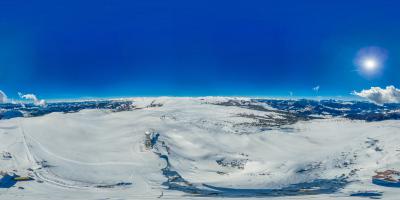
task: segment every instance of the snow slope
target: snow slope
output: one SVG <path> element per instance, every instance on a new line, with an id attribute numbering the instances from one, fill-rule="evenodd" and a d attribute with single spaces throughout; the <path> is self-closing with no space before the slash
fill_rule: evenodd
<path id="1" fill-rule="evenodd" d="M 356 196 L 360 192 L 371 192 L 384 199 L 397 199 L 400 189 L 377 186 L 370 182 L 375 170 L 388 169 L 400 169 L 400 122 L 393 120 L 374 122 L 369 122 L 339 118 L 317 119 L 300 119 L 293 121 L 295 117 L 267 106 L 262 110 L 241 106 L 227 106 L 220 103 L 230 100 L 242 102 L 250 102 L 247 98 L 230 98 L 218 97 L 196 98 L 136 98 L 132 99 L 135 110 L 119 112 L 90 109 L 74 113 L 53 113 L 39 117 L 25 118 L 16 118 L 0 121 L 0 152 L 10 152 L 12 159 L 0 159 L 0 171 L 32 176 L 36 180 L 16 183 L 15 187 L 7 188 L 0 188 L 0 199 L 153 199 L 157 198 L 176 199 L 230 198 L 275 197 L 279 199 L 321 199 L 342 198 L 360 199 Z M 146 130 L 152 133 L 152 147 L 146 147 Z M 274 126 L 265 128 L 265 119 Z"/>

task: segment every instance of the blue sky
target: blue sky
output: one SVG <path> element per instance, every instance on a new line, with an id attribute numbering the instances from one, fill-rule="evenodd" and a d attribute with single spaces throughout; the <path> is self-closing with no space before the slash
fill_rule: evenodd
<path id="1" fill-rule="evenodd" d="M 65 98 L 121 96 L 183 96 L 222 95 L 287 96 L 291 90 L 295 96 L 349 96 L 351 91 L 377 86 L 400 85 L 400 39 L 399 1 L 322 1 L 318 0 L 288 1 L 178 1 L 152 0 L 132 1 L 128 0 L 64 1 L 13 1 L 0 1 L 0 89 L 15 98 L 18 92 L 37 94 L 43 98 Z M 354 61 L 359 49 L 374 46 L 386 49 L 387 57 L 379 76 L 365 77 L 356 72 Z M 317 85 L 321 86 L 318 94 L 311 89 Z"/>

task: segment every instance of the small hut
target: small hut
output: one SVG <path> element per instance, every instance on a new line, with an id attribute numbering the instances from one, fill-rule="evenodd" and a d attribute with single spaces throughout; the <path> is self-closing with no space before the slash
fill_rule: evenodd
<path id="1" fill-rule="evenodd" d="M 375 183 L 373 184 L 389 187 L 400 187 L 400 172 L 395 170 L 387 170 L 380 172 L 376 172 L 376 176 L 375 174 L 372 178 L 372 183 Z"/>

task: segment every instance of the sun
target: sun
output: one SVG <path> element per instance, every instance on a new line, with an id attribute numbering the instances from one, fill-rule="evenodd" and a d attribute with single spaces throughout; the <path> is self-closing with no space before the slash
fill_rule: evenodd
<path id="1" fill-rule="evenodd" d="M 367 60 L 366 58 L 362 64 L 364 69 L 369 71 L 373 71 L 376 70 L 377 66 L 378 68 L 378 61 L 376 59 L 372 58 L 367 58 Z"/>
<path id="2" fill-rule="evenodd" d="M 359 50 L 354 60 L 354 63 L 357 68 L 357 72 L 362 76 L 368 79 L 375 78 L 382 76 L 383 72 L 383 69 L 388 56 L 387 51 L 380 47 L 373 46 L 369 47 L 366 47 Z"/>

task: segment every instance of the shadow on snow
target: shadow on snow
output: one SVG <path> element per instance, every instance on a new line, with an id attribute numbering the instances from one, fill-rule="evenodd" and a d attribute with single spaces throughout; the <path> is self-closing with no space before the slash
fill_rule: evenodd
<path id="1" fill-rule="evenodd" d="M 202 188 L 185 180 L 177 171 L 173 170 L 168 157 L 168 147 L 163 141 L 159 141 L 159 135 L 157 132 L 151 140 L 153 151 L 155 153 L 166 162 L 166 167 L 162 168 L 162 174 L 168 179 L 161 184 L 165 186 L 170 190 L 179 191 L 201 197 L 209 196 L 232 197 L 258 197 L 291 196 L 306 195 L 329 194 L 334 193 L 345 187 L 349 182 L 343 177 L 332 179 L 318 179 L 308 182 L 293 184 L 283 188 L 277 189 L 242 189 L 219 187 L 206 184 L 202 184 Z M 163 148 L 167 153 L 164 154 L 159 151 Z M 161 146 L 157 145 L 161 143 Z"/>
<path id="2" fill-rule="evenodd" d="M 16 180 L 13 179 L 16 177 L 17 177 L 19 176 L 6 174 L 0 179 L 0 188 L 9 188 L 15 185 L 16 184 Z"/>

